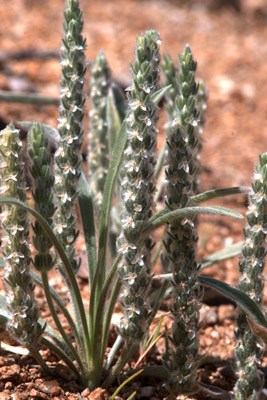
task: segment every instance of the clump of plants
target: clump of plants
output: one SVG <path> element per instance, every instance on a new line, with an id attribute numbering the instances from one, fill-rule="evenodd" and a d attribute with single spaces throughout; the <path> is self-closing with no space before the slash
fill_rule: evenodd
<path id="1" fill-rule="evenodd" d="M 146 353 L 159 335 L 162 319 L 149 341 L 149 328 L 159 309 L 163 298 L 170 297 L 170 313 L 174 319 L 171 328 L 165 335 L 166 346 L 162 364 L 154 366 L 153 374 L 160 377 L 171 399 L 182 393 L 196 393 L 202 385 L 196 380 L 199 361 L 199 313 L 204 285 L 211 286 L 237 302 L 241 310 L 238 320 L 236 357 L 238 379 L 233 396 L 237 399 L 256 399 L 263 382 L 257 369 L 261 353 L 260 336 L 265 336 L 267 322 L 261 309 L 266 230 L 267 156 L 263 154 L 257 167 L 251 194 L 240 267 L 239 289 L 200 274 L 201 269 L 213 263 L 240 253 L 241 243 L 210 256 L 202 266 L 197 254 L 198 230 L 197 214 L 210 214 L 243 219 L 239 212 L 217 206 L 200 206 L 201 202 L 218 197 L 246 192 L 248 188 L 224 188 L 200 193 L 199 179 L 201 170 L 199 156 L 202 146 L 201 135 L 205 118 L 206 92 L 204 83 L 196 78 L 196 63 L 189 45 L 179 54 L 177 66 L 169 56 L 160 59 L 160 36 L 152 29 L 137 37 L 135 60 L 131 63 L 132 82 L 126 91 L 126 99 L 112 80 L 110 68 L 103 52 L 99 53 L 91 68 L 89 151 L 88 158 L 89 176 L 83 170 L 81 148 L 85 130 L 83 124 L 86 96 L 83 88 L 86 70 L 84 51 L 86 43 L 82 33 L 83 23 L 78 0 L 66 0 L 61 58 L 60 103 L 57 129 L 37 122 L 20 123 L 28 129 L 28 152 L 33 183 L 32 196 L 34 207 L 30 207 L 27 200 L 19 132 L 12 123 L 0 132 L 1 219 L 2 223 L 2 259 L 7 296 L 1 297 L 0 322 L 11 336 L 24 345 L 47 373 L 54 376 L 53 368 L 47 365 L 40 352 L 41 345 L 47 347 L 73 370 L 79 383 L 92 390 L 99 386 L 111 388 L 136 350 Z M 82 262 L 76 254 L 75 243 L 79 233 L 84 237 L 87 254 L 89 311 L 85 311 L 76 276 Z M 73 310 L 71 315 L 58 294 L 49 284 L 49 272 L 56 266 L 67 287 Z M 41 319 L 34 293 L 35 284 L 43 288 L 56 330 Z M 167 115 L 166 142 L 158 155 L 157 150 L 159 103 L 164 96 Z M 117 301 L 124 315 L 115 330 L 117 337 L 109 353 L 107 347 L 111 329 L 111 320 Z M 64 330 L 56 309 L 62 313 L 73 333 L 73 342 Z M 160 259 L 165 273 L 154 277 L 154 268 Z M 153 290 L 152 279 L 163 280 L 160 289 Z M 52 158 L 48 144 L 53 139 L 57 150 Z M 31 226 L 33 232 L 32 243 L 35 249 L 31 257 L 29 231 Z M 77 228 L 76 202 L 79 206 L 81 231 Z M 140 367 L 143 374 L 150 373 L 149 367 Z M 161 235 L 154 232 L 162 226 Z M 35 219 L 30 227 L 30 216 Z M 161 68 L 164 76 L 163 84 L 161 78 Z"/>

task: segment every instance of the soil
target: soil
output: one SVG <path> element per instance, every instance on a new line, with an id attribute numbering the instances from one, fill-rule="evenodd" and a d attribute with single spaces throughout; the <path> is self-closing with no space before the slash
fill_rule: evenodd
<path id="1" fill-rule="evenodd" d="M 214 0 L 150 0 L 80 0 L 81 6 L 84 11 L 85 32 L 87 39 L 86 57 L 91 61 L 102 47 L 108 59 L 115 79 L 125 88 L 130 82 L 129 62 L 134 58 L 135 37 L 147 29 L 153 28 L 160 32 L 162 40 L 162 54 L 169 54 L 176 59 L 186 43 L 190 44 L 198 64 L 198 76 L 204 79 L 208 87 L 209 97 L 202 155 L 202 191 L 229 186 L 249 185 L 258 155 L 266 150 L 267 127 L 266 122 L 267 94 L 267 6 L 265 0 L 242 0 L 238 1 Z M 17 60 L 6 57 L 12 53 L 32 51 L 57 52 L 60 46 L 63 0 L 11 0 L 0 2 L 1 23 L 0 28 L 0 90 L 37 92 L 53 96 L 59 96 L 58 81 L 60 70 L 57 58 L 29 58 Z M 57 378 L 46 376 L 31 357 L 23 353 L 23 349 L 2 336 L 2 346 L 0 350 L 0 400 L 45 399 L 77 399 L 80 392 L 83 399 L 99 400 L 108 398 L 110 394 L 100 388 L 92 393 L 79 387 L 70 371 L 46 349 L 42 350 L 43 357 L 57 368 Z M 236 311 L 235 306 L 216 295 L 202 307 L 201 317 L 204 324 L 200 334 L 200 353 L 207 356 L 199 370 L 199 381 L 203 383 L 203 390 L 193 396 L 179 396 L 179 399 L 227 398 L 226 392 L 232 391 L 235 379 L 231 366 L 234 359 L 234 322 Z M 203 257 L 225 246 L 242 239 L 243 221 L 210 216 L 200 218 L 199 258 Z M 56 126 L 57 122 L 57 106 L 38 106 L 2 102 L 0 110 L 1 125 L 10 121 L 33 120 Z M 160 381 L 138 377 L 133 383 L 129 383 L 120 395 L 124 400 L 136 389 L 136 399 L 163 399 L 167 396 Z M 238 280 L 238 257 L 205 269 L 205 274 L 235 285 Z M 245 195 L 223 198 L 213 203 L 236 209 L 244 214 L 246 210 L 247 200 Z M 68 294 L 57 274 L 53 271 L 50 281 L 68 305 Z M 51 318 L 41 290 L 36 287 L 36 295 L 44 318 Z M 145 363 L 162 358 L 162 345 L 159 341 Z M 85 304 L 89 295 L 86 280 L 78 278 Z M 82 253 L 84 245 L 80 238 L 77 244 L 77 251 Z M 267 384 L 261 394 L 261 399 L 267 398 Z M 139 356 L 135 354 L 128 368 L 132 367 Z M 159 147 L 163 140 L 163 133 L 159 131 Z M 261 366 L 267 366 L 267 353 Z M 86 115 L 84 127 L 88 127 L 88 119 Z M 85 154 L 88 146 L 85 140 L 84 149 Z M 5 292 L 1 283 L 0 294 Z M 216 394 L 210 386 L 218 388 Z"/>

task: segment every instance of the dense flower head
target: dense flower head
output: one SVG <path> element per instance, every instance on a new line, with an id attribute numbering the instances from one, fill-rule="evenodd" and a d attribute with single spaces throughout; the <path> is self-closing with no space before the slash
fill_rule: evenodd
<path id="1" fill-rule="evenodd" d="M 41 328 L 37 322 L 39 315 L 37 305 L 34 299 L 34 286 L 30 273 L 29 229 L 26 212 L 21 208 L 19 208 L 14 205 L 3 205 L 1 215 L 2 219 L 3 235 L 1 246 L 1 250 L 5 261 L 5 269 L 4 279 L 6 283 L 7 293 L 7 306 L 10 313 L 10 318 L 8 324 L 8 329 L 11 335 L 13 336 L 27 347 L 29 347 L 38 341 L 41 333 Z M 2 193 L 6 196 L 13 197 L 25 203 L 26 197 L 24 178 L 24 167 L 21 158 L 21 153 L 22 143 L 19 137 L 19 131 L 11 124 L 0 132 L 0 162 L 3 168 L 0 168 L 0 173 Z"/>
<path id="2" fill-rule="evenodd" d="M 102 196 L 109 163 L 109 142 L 108 135 L 107 112 L 107 98 L 111 80 L 111 72 L 107 61 L 103 51 L 100 51 L 92 65 L 92 69 L 90 97 L 90 126 L 88 140 L 89 138 L 88 157 L 91 186 L 96 206 L 99 211 L 102 203 Z"/>
<path id="3" fill-rule="evenodd" d="M 56 225 L 67 226 L 66 228 L 57 232 L 60 239 L 73 265 L 74 270 L 77 271 L 79 265 L 74 258 L 75 251 L 67 237 L 77 238 L 78 233 L 75 228 L 76 217 L 74 209 L 74 203 L 77 196 L 77 185 L 80 175 L 81 153 L 83 130 L 83 126 L 82 122 L 84 117 L 85 97 L 83 91 L 84 77 L 86 72 L 84 51 L 86 46 L 86 42 L 82 35 L 83 23 L 78 0 L 67 0 L 66 5 L 66 10 L 64 14 L 65 20 L 63 25 L 65 36 L 62 41 L 61 56 L 62 76 L 60 84 L 61 88 L 58 124 L 58 130 L 61 138 L 60 145 L 55 155 L 56 169 L 56 177 L 55 190 L 58 201 L 58 209 L 55 216 Z"/>
<path id="4" fill-rule="evenodd" d="M 55 211 L 55 207 L 53 201 L 53 195 L 54 177 L 51 171 L 51 158 L 47 149 L 48 141 L 44 134 L 42 127 L 38 123 L 34 123 L 31 128 L 28 134 L 28 152 L 32 162 L 30 170 L 32 176 L 34 180 L 35 186 L 33 192 L 33 197 L 35 201 L 35 208 L 46 220 L 51 227 L 53 226 L 52 218 Z M 33 230 L 35 234 L 33 237 L 33 243 L 37 251 L 33 263 L 36 269 L 42 271 L 46 270 L 47 271 L 53 267 L 54 263 L 53 257 L 50 253 L 50 248 L 52 247 L 52 243 L 37 220 L 33 225 Z"/>
<path id="5" fill-rule="evenodd" d="M 165 244 L 166 253 L 162 255 L 163 267 L 173 274 L 173 292 L 171 308 L 174 319 L 172 326 L 172 332 L 169 339 L 174 346 L 170 346 L 165 355 L 165 365 L 169 373 L 168 390 L 177 394 L 194 390 L 198 360 L 197 356 L 198 350 L 198 334 L 199 302 L 201 295 L 199 283 L 197 278 L 198 266 L 196 253 L 197 235 L 195 224 L 193 218 L 183 218 L 169 224 Z M 195 74 L 196 66 L 190 49 L 188 45 L 179 56 L 180 70 L 176 69 L 170 57 L 166 57 L 163 64 L 163 69 L 166 85 L 173 84 L 167 95 L 167 109 L 169 122 L 167 126 L 167 148 L 165 176 L 167 182 L 165 202 L 170 210 L 185 207 L 194 192 L 195 172 L 195 150 L 198 139 L 195 131 L 197 123 L 197 112 L 195 107 L 197 91 L 197 86 L 195 80 Z"/>
<path id="6" fill-rule="evenodd" d="M 246 217 L 247 223 L 244 233 L 245 239 L 242 251 L 242 256 L 239 264 L 240 272 L 239 288 L 258 304 L 261 305 L 262 301 L 264 282 L 262 275 L 265 262 L 266 248 L 267 222 L 267 152 L 259 157 L 259 163 L 255 167 L 254 181 L 252 187 L 249 197 L 249 205 Z M 237 321 L 238 329 L 236 332 L 237 345 L 236 352 L 236 370 L 238 377 L 234 390 L 235 398 L 241 400 L 257 396 L 262 386 L 262 378 L 257 369 L 257 364 L 259 363 L 263 353 L 259 340 L 251 331 L 249 327 L 244 313 L 240 312 Z M 245 377 L 242 371 L 246 371 Z"/>
<path id="7" fill-rule="evenodd" d="M 151 99 L 151 95 L 158 89 L 159 79 L 159 63 L 160 59 L 158 45 L 160 41 L 158 34 L 154 31 L 148 31 L 136 40 L 136 58 L 131 67 L 133 78 L 133 83 L 127 90 L 128 105 L 130 110 L 127 120 L 127 130 L 128 138 L 124 164 L 121 170 L 121 188 L 122 210 L 121 222 L 123 233 L 118 242 L 118 251 L 123 253 L 123 261 L 119 269 L 120 274 L 125 290 L 125 295 L 123 299 L 124 309 L 124 317 L 121 323 L 120 332 L 125 337 L 140 340 L 144 334 L 149 314 L 149 306 L 146 299 L 146 295 L 150 280 L 148 272 L 151 264 L 150 257 L 150 250 L 148 243 L 139 244 L 138 240 L 146 221 L 151 217 L 154 205 L 153 194 L 155 189 L 154 180 L 154 172 L 157 136 L 158 109 Z"/>

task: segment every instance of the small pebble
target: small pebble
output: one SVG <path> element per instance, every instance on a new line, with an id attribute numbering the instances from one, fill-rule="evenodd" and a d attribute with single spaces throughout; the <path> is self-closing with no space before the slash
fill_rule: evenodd
<path id="1" fill-rule="evenodd" d="M 151 397 L 154 391 L 154 388 L 151 386 L 147 386 L 145 387 L 141 387 L 139 391 L 140 397 L 148 398 L 152 398 Z"/>
<path id="2" fill-rule="evenodd" d="M 107 392 L 106 390 L 99 387 L 100 388 L 96 388 L 93 392 L 91 392 L 88 398 L 88 400 L 108 400 L 109 397 Z"/>
<path id="3" fill-rule="evenodd" d="M 62 378 L 68 381 L 75 380 L 76 378 L 76 376 L 74 372 L 68 367 L 60 363 L 58 363 L 55 368 L 55 372 Z"/>
<path id="4" fill-rule="evenodd" d="M 11 390 L 13 386 L 12 382 L 9 381 L 5 383 L 5 389 L 7 390 Z M 1 396 L 0 398 L 1 400 Z"/>
<path id="5" fill-rule="evenodd" d="M 220 325 L 224 325 L 226 319 L 230 320 L 233 319 L 234 319 L 234 306 L 231 304 L 227 304 L 229 305 L 222 305 L 218 307 L 218 322 Z"/>

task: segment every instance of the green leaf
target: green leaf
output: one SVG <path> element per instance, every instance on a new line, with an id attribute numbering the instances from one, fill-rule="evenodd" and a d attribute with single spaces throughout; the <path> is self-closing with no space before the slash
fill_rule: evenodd
<path id="1" fill-rule="evenodd" d="M 72 357 L 70 352 L 61 336 L 57 333 L 51 325 L 47 323 L 44 319 L 40 318 L 39 317 L 38 321 L 43 329 L 44 327 L 44 334 L 46 335 L 55 341 L 60 348 L 67 354 Z"/>
<path id="2" fill-rule="evenodd" d="M 143 369 L 140 369 L 140 370 L 136 372 L 124 381 L 117 389 L 109 399 L 110 400 L 114 400 L 117 395 L 124 386 L 136 377 L 141 373 L 143 372 Z"/>
<path id="3" fill-rule="evenodd" d="M 163 167 L 165 160 L 166 156 L 166 152 L 167 144 L 166 140 L 165 140 L 163 145 L 161 149 L 158 157 L 157 160 L 154 176 L 155 176 L 155 180 L 157 181 L 159 177 Z M 164 180 L 162 180 L 161 185 L 165 184 L 164 183 Z M 160 195 L 160 187 L 158 190 Z"/>
<path id="4" fill-rule="evenodd" d="M 82 385 L 84 386 L 85 384 L 86 377 L 82 377 L 79 371 L 73 362 L 73 361 L 69 356 L 69 355 L 62 350 L 61 347 L 50 341 L 50 340 L 43 336 L 41 339 L 41 344 L 45 346 L 50 349 L 51 352 L 55 354 L 67 364 L 73 371 L 77 377 L 78 382 Z"/>
<path id="5" fill-rule="evenodd" d="M 251 320 L 257 324 L 263 326 L 261 327 L 267 328 L 267 322 L 263 314 L 258 306 L 252 299 L 239 289 L 230 285 L 226 283 L 210 277 L 203 276 L 199 276 L 198 279 L 203 285 L 211 287 L 223 294 L 227 297 L 236 302 L 243 311 Z"/>
<path id="6" fill-rule="evenodd" d="M 0 295 L 0 327 L 5 327 L 8 321 L 8 317 L 9 313 L 7 307 L 6 301 L 6 297 L 2 295 Z"/>
<path id="7" fill-rule="evenodd" d="M 76 339 L 80 346 L 82 345 L 81 343 L 79 334 L 77 328 L 69 312 L 60 296 L 57 293 L 53 287 L 49 286 L 49 289 L 52 297 L 55 302 L 56 303 L 68 322 L 73 333 Z M 41 277 L 33 271 L 30 271 L 31 276 L 34 282 L 43 288 L 43 283 Z"/>
<path id="8" fill-rule="evenodd" d="M 141 239 L 148 235 L 156 229 L 165 224 L 170 223 L 178 218 L 182 218 L 189 217 L 199 214 L 211 214 L 220 216 L 224 216 L 234 218 L 242 219 L 243 217 L 239 212 L 232 210 L 228 208 L 217 206 L 199 206 L 195 207 L 185 207 L 177 210 L 171 211 L 164 209 L 159 212 L 152 217 L 145 226 L 141 236 Z"/>
<path id="9" fill-rule="evenodd" d="M 111 153 L 112 151 L 121 127 L 121 121 L 119 113 L 116 107 L 112 90 L 110 88 L 107 98 L 107 115 L 108 133 L 110 148 Z"/>
<path id="10" fill-rule="evenodd" d="M 0 269 L 3 269 L 5 265 L 5 262 L 4 257 L 0 256 Z"/>
<path id="11" fill-rule="evenodd" d="M 128 111 L 128 109 L 124 94 L 120 88 L 113 82 L 111 86 L 112 93 L 114 100 L 114 104 L 118 113 L 120 120 L 121 124 L 122 123 L 126 116 Z"/>
<path id="12" fill-rule="evenodd" d="M 71 286 L 70 287 L 73 292 L 73 298 L 75 302 L 75 306 L 78 311 L 81 322 L 81 326 L 76 326 L 80 330 L 81 334 L 85 336 L 86 344 L 87 348 L 89 348 L 90 342 L 88 329 L 86 317 L 82 299 L 79 287 L 74 274 L 72 267 L 68 258 L 64 251 L 63 247 L 51 229 L 51 228 L 45 219 L 34 209 L 20 201 L 13 198 L 7 197 L 2 197 L 0 200 L 0 204 L 10 204 L 18 206 L 27 211 L 36 218 L 50 239 L 54 246 L 65 267 Z"/>
<path id="13" fill-rule="evenodd" d="M 90 315 L 93 319 L 95 314 L 93 341 L 94 345 L 93 352 L 96 352 L 96 357 L 101 357 L 102 355 L 99 349 L 98 345 L 101 341 L 101 348 L 105 347 L 104 348 L 105 352 L 106 339 L 105 330 L 103 322 L 105 306 L 106 301 L 108 293 L 110 294 L 111 288 L 111 284 L 115 275 L 117 271 L 118 265 L 122 258 L 122 254 L 120 254 L 115 261 L 109 273 L 101 290 L 101 292 L 97 306 L 93 307 L 97 310 L 92 309 L 90 304 Z M 110 296 L 107 306 L 106 314 L 112 315 L 114 310 L 116 298 L 112 301 L 112 296 Z M 114 286 L 115 288 L 117 285 L 121 286 L 119 278 L 118 281 Z M 104 353 L 103 356 L 104 359 Z M 101 363 L 102 366 L 102 360 Z"/>
<path id="14" fill-rule="evenodd" d="M 59 133 L 57 129 L 49 125 L 40 123 L 41 128 L 42 127 L 45 137 L 50 141 L 54 142 L 58 142 L 60 141 L 60 137 Z M 34 122 L 28 121 L 18 121 L 18 123 L 20 126 L 28 131 L 29 131 L 31 127 Z"/>
<path id="15" fill-rule="evenodd" d="M 109 230 L 109 224 L 112 201 L 113 190 L 124 152 L 127 140 L 126 125 L 126 121 L 124 121 L 121 127 L 120 133 L 114 147 L 111 160 L 106 179 L 104 191 L 103 198 L 100 221 L 99 234 L 98 259 L 98 264 L 101 270 L 99 274 L 99 283 L 98 288 L 101 289 L 103 283 L 105 278 L 105 271 L 106 255 L 107 245 Z"/>
<path id="16" fill-rule="evenodd" d="M 96 268 L 97 258 L 96 242 L 94 220 L 93 203 L 92 194 L 84 172 L 82 169 L 79 181 L 79 187 L 78 198 L 83 228 L 86 248 L 89 273 L 89 282 L 91 286 L 93 281 Z"/>
<path id="17" fill-rule="evenodd" d="M 45 328 L 44 333 L 55 340 L 61 347 L 62 349 L 66 350 L 66 346 L 60 335 L 44 320 L 41 318 L 39 318 L 38 321 L 43 329 L 44 326 Z M 2 295 L 0 295 L 0 327 L 5 328 L 9 318 L 9 312 L 7 308 L 6 297 Z"/>
<path id="18" fill-rule="evenodd" d="M 157 105 L 162 98 L 165 94 L 172 86 L 171 84 L 169 85 L 164 87 L 160 89 L 151 95 L 151 101 L 155 104 Z"/>
<path id="19" fill-rule="evenodd" d="M 242 187 L 241 186 L 239 187 L 235 187 L 216 189 L 212 190 L 193 196 L 190 198 L 190 202 L 197 203 L 199 203 L 213 199 L 225 196 L 237 194 L 246 193 L 250 191 L 250 187 L 246 186 Z"/>
<path id="20" fill-rule="evenodd" d="M 136 391 L 132 393 L 127 399 L 128 400 L 132 400 L 136 394 Z"/>
<path id="21" fill-rule="evenodd" d="M 241 242 L 235 243 L 220 250 L 212 254 L 205 258 L 200 261 L 201 265 L 201 270 L 202 270 L 215 263 L 218 262 L 240 255 L 242 248 L 244 242 L 242 240 Z"/>

